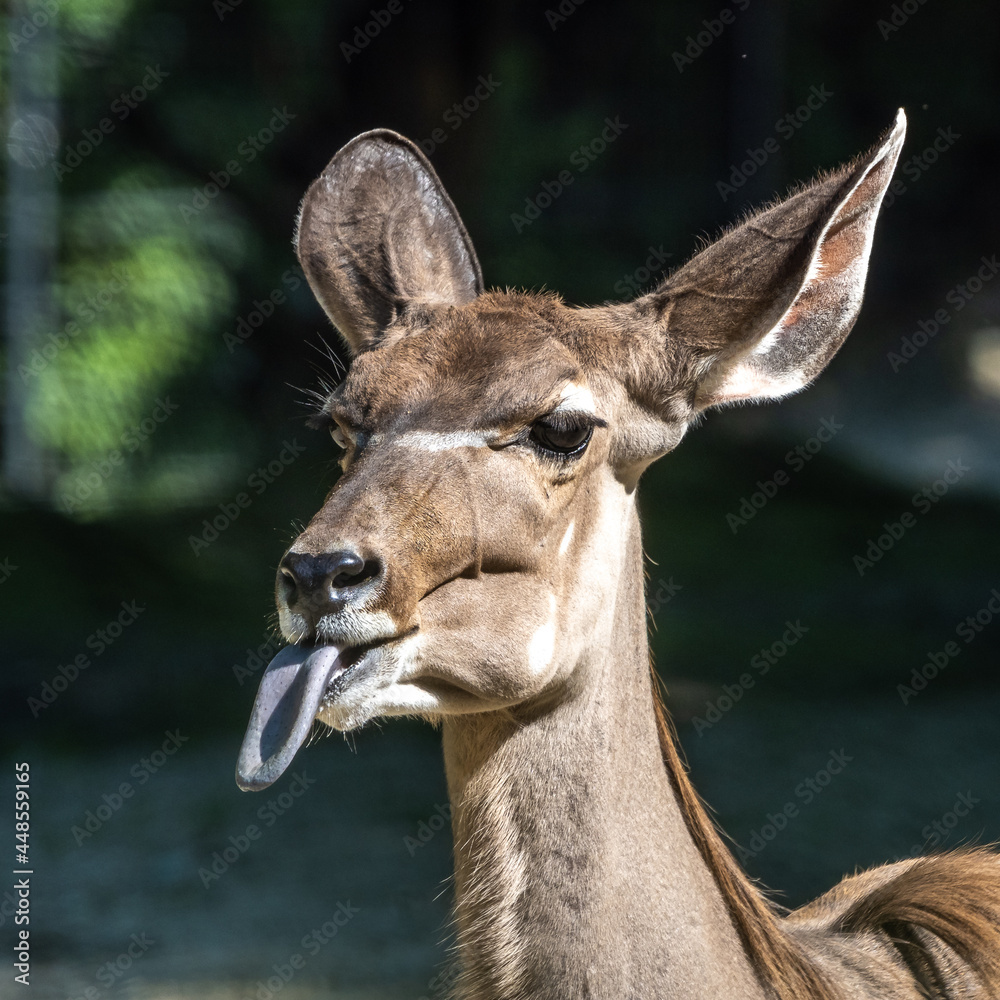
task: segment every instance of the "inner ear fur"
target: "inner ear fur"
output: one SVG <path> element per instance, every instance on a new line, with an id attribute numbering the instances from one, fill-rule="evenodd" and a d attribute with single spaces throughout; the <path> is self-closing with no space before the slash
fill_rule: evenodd
<path id="1" fill-rule="evenodd" d="M 667 355 L 685 357 L 683 367 L 692 373 L 688 402 L 695 410 L 740 400 L 778 398 L 805 386 L 829 362 L 848 334 L 859 312 L 877 213 L 898 159 L 905 135 L 906 118 L 900 109 L 894 125 L 871 150 L 852 163 L 819 178 L 783 200 L 758 211 L 696 255 L 655 290 L 632 304 L 645 319 L 654 315 L 656 334 Z M 657 394 L 650 386 L 644 394 Z"/>
<path id="2" fill-rule="evenodd" d="M 306 193 L 300 211 L 295 240 L 296 252 L 315 295 L 354 353 L 375 343 L 386 329 L 411 305 L 463 305 L 483 292 L 480 264 L 464 225 L 429 161 L 414 143 L 391 130 L 379 129 L 358 136 L 340 149 Z"/>

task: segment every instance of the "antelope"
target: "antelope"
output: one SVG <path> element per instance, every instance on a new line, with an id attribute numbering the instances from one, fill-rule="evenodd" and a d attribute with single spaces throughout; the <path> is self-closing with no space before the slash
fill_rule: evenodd
<path id="1" fill-rule="evenodd" d="M 280 561 L 275 584 L 280 629 L 287 642 L 263 675 L 238 761 L 237 782 L 243 790 L 263 789 L 282 776 L 318 721 L 345 732 L 386 716 L 417 716 L 440 726 L 452 814 L 456 945 L 462 967 L 456 994 L 464 1000 L 667 998 L 674 1000 L 981 998 L 1000 997 L 1000 862 L 987 847 L 901 861 L 846 878 L 823 896 L 789 913 L 776 907 L 740 868 L 689 781 L 650 665 L 636 489 L 644 468 L 676 447 L 703 410 L 740 401 L 777 399 L 803 388 L 832 359 L 858 315 L 878 210 L 900 154 L 906 126 L 903 111 L 872 150 L 753 215 L 706 247 L 649 293 L 632 300 L 576 309 L 553 293 L 487 290 L 465 224 L 418 146 L 388 129 L 365 132 L 342 148 L 304 195 L 295 246 L 311 288 L 351 352 L 350 370 L 311 420 L 342 448 L 342 476 Z"/>

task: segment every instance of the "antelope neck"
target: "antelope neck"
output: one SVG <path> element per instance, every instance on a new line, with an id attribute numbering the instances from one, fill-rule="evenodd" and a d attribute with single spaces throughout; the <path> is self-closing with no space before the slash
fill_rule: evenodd
<path id="1" fill-rule="evenodd" d="M 653 708 L 643 593 L 640 531 L 634 504 L 630 504 L 625 562 L 619 582 L 612 628 L 596 639 L 573 676 L 584 681 L 558 702 L 527 714 L 524 710 L 446 717 L 443 727 L 445 761 L 453 813 L 458 944 L 465 971 L 458 995 L 466 1000 L 515 998 L 658 997 L 685 1000 L 708 997 L 763 998 L 763 992 L 747 960 L 717 884 L 693 842 L 663 764 Z"/>

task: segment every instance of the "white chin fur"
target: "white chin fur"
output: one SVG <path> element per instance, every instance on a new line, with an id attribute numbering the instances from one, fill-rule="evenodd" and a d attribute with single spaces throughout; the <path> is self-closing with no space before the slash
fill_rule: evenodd
<path id="1" fill-rule="evenodd" d="M 433 717 L 440 714 L 442 706 L 437 696 L 404 679 L 413 667 L 421 637 L 415 635 L 382 649 L 376 662 L 364 667 L 364 673 L 333 700 L 322 704 L 316 718 L 341 732 L 355 729 L 376 718 L 395 716 L 410 716 Z"/>

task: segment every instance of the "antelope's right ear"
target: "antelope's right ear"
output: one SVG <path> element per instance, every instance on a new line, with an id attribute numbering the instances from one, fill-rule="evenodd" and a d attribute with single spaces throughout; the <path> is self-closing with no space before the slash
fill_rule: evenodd
<path id="1" fill-rule="evenodd" d="M 847 337 L 860 309 L 877 214 L 902 148 L 907 120 L 900 109 L 894 124 L 874 148 L 851 164 L 818 179 L 791 196 L 754 215 L 696 255 L 653 292 L 630 305 L 641 314 L 654 317 L 656 349 L 673 358 L 680 382 L 659 389 L 663 395 L 681 396 L 692 411 L 735 401 L 778 398 L 800 389 L 822 370 Z"/>
<path id="2" fill-rule="evenodd" d="M 295 239 L 297 255 L 317 299 L 355 353 L 371 345 L 410 303 L 461 305 L 470 301 L 484 290 L 480 266 L 467 231 L 432 166 L 414 143 L 391 130 L 379 129 L 357 136 L 336 153 L 318 179 L 309 187 L 301 207 Z"/>

